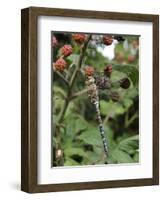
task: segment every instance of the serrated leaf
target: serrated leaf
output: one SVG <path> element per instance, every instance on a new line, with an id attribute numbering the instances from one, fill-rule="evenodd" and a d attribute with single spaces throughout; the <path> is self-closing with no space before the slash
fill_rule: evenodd
<path id="1" fill-rule="evenodd" d="M 87 155 L 82 148 L 80 148 L 69 146 L 69 148 L 66 148 L 65 154 L 67 155 L 65 156 L 71 156 L 76 154 L 82 156 L 83 157 L 87 157 Z"/>
<path id="2" fill-rule="evenodd" d="M 78 138 L 78 139 L 82 140 L 87 144 L 96 145 L 101 146 L 102 142 L 101 144 L 101 139 L 98 129 L 98 125 L 96 128 L 90 127 L 92 128 L 89 128 L 81 134 Z"/>
<path id="3" fill-rule="evenodd" d="M 133 136 L 125 139 L 121 141 L 120 142 L 118 146 L 118 148 L 126 152 L 131 155 L 133 155 L 139 147 L 139 136 L 137 135 L 135 136 Z"/>
<path id="4" fill-rule="evenodd" d="M 86 129 L 88 124 L 87 122 L 81 115 L 69 113 L 71 114 L 67 115 L 66 116 L 66 117 L 64 121 L 66 128 L 66 133 L 69 137 L 70 136 L 74 137 L 79 131 L 84 130 Z"/>
<path id="5" fill-rule="evenodd" d="M 123 151 L 118 149 L 116 149 L 112 152 L 112 156 L 114 160 L 116 160 L 117 163 L 132 163 L 133 161 L 133 160 L 130 156 L 130 155 Z"/>

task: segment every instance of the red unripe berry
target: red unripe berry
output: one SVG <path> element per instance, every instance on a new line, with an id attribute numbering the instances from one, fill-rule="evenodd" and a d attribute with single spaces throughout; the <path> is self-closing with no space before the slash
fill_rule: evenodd
<path id="1" fill-rule="evenodd" d="M 65 57 L 71 55 L 72 53 L 72 46 L 70 45 L 65 45 L 61 48 L 61 52 Z"/>
<path id="2" fill-rule="evenodd" d="M 111 45 L 113 41 L 113 40 L 112 36 L 106 35 L 104 36 L 103 37 L 103 43 L 106 45 Z"/>
<path id="3" fill-rule="evenodd" d="M 94 68 L 91 66 L 87 66 L 85 69 L 85 75 L 88 76 L 93 76 L 94 72 Z"/>
<path id="4" fill-rule="evenodd" d="M 110 64 L 106 66 L 104 70 L 104 73 L 109 76 L 111 75 L 112 71 L 112 65 Z"/>
<path id="5" fill-rule="evenodd" d="M 73 34 L 73 39 L 78 43 L 83 43 L 86 39 L 86 35 L 84 34 Z"/>
<path id="6" fill-rule="evenodd" d="M 130 63 L 135 61 L 135 56 L 133 55 L 129 55 L 128 58 L 128 62 Z"/>
<path id="7" fill-rule="evenodd" d="M 53 68 L 54 70 L 63 71 L 66 67 L 67 63 L 66 62 L 63 58 L 59 58 L 54 64 L 53 62 Z"/>
<path id="8" fill-rule="evenodd" d="M 53 36 L 52 39 L 52 47 L 56 47 L 58 44 L 58 42 L 55 36 Z"/>

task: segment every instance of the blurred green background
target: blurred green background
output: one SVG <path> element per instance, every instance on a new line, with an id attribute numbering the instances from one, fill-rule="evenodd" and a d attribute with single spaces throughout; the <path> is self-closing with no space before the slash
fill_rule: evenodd
<path id="1" fill-rule="evenodd" d="M 111 63 L 113 67 L 113 70 L 110 78 L 113 83 L 127 76 L 131 82 L 129 89 L 123 89 L 115 84 L 112 84 L 111 90 L 119 93 L 119 101 L 115 102 L 110 99 L 109 92 L 108 90 L 100 91 L 100 109 L 106 136 L 109 148 L 109 156 L 107 160 L 107 163 L 134 163 L 139 162 L 139 102 L 138 79 L 139 75 L 138 71 L 139 53 L 139 36 L 122 36 L 125 40 L 120 42 L 114 41 L 111 46 L 106 46 L 99 42 L 102 35 L 93 35 L 92 39 L 89 43 L 83 59 L 81 70 L 76 74 L 75 83 L 70 94 L 76 96 L 69 101 L 62 121 L 59 123 L 59 118 L 67 98 L 68 85 L 63 81 L 59 74 L 53 71 L 53 79 L 52 90 L 53 94 L 52 101 L 53 108 L 52 112 L 53 140 L 53 166 L 71 166 L 105 164 L 103 147 L 101 138 L 99 133 L 98 124 L 94 107 L 90 102 L 87 93 L 79 93 L 86 89 L 85 82 L 84 67 L 88 65 L 94 67 L 97 72 L 101 72 L 104 70 L 105 66 Z M 52 59 L 54 63 L 60 55 L 60 48 L 65 44 L 71 44 L 73 48 L 73 53 L 65 59 L 69 66 L 64 72 L 60 73 L 66 80 L 70 80 L 75 69 L 80 55 L 80 46 L 74 42 L 70 33 L 60 33 L 52 32 L 52 38 L 54 35 L 58 42 L 57 45 L 52 47 Z"/>

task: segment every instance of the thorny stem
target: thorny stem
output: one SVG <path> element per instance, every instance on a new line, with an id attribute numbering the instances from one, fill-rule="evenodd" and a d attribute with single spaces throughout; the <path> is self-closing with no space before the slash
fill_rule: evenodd
<path id="1" fill-rule="evenodd" d="M 84 94 L 88 93 L 90 89 L 84 89 L 71 95 L 70 100 L 74 99 L 75 98 Z"/>
<path id="2" fill-rule="evenodd" d="M 89 35 L 86 41 L 81 49 L 81 53 L 79 59 L 77 67 L 75 69 L 73 74 L 72 75 L 68 89 L 67 96 L 67 97 L 63 106 L 63 110 L 62 108 L 61 112 L 58 122 L 59 124 L 63 121 L 64 117 L 66 111 L 70 101 L 70 97 L 72 92 L 72 89 L 74 85 L 77 75 L 77 74 L 79 71 L 82 65 L 82 63 L 85 53 L 86 50 L 89 42 L 91 38 L 91 35 Z"/>
<path id="3" fill-rule="evenodd" d="M 69 82 L 68 81 L 60 72 L 56 71 L 54 72 L 57 74 L 69 87 Z"/>
<path id="4" fill-rule="evenodd" d="M 130 123 L 131 125 L 132 123 L 138 116 L 138 112 L 134 113 L 134 114 L 129 120 L 128 117 L 128 112 L 126 115 L 125 122 L 125 126 L 126 128 L 129 127 Z"/>

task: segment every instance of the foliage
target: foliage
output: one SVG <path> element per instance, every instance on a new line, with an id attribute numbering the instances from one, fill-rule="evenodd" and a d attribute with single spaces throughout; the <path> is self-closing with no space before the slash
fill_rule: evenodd
<path id="1" fill-rule="evenodd" d="M 61 55 L 60 48 L 65 44 L 71 45 L 73 48 L 73 53 L 70 55 L 64 58 L 68 66 L 63 72 L 53 71 L 53 96 L 52 100 L 53 110 L 52 112 L 53 116 L 53 153 L 53 165 L 56 166 L 62 165 L 67 166 L 103 164 L 108 163 L 132 163 L 139 162 L 139 134 L 138 130 L 139 124 L 138 120 L 139 96 L 138 90 L 139 76 L 139 68 L 138 64 L 139 58 L 138 37 L 132 36 L 124 36 L 125 41 L 114 44 L 114 57 L 111 59 L 103 55 L 102 51 L 99 51 L 99 47 L 104 50 L 105 46 L 100 44 L 97 39 L 90 39 L 83 53 L 81 50 L 83 44 L 79 44 L 74 41 L 71 34 L 53 33 L 53 35 L 58 41 L 57 45 L 53 47 L 53 61 L 55 62 Z M 102 141 L 99 132 L 94 107 L 91 103 L 85 90 L 85 82 L 84 67 L 90 65 L 94 67 L 96 71 L 101 72 L 108 63 L 112 64 L 113 70 L 110 79 L 112 82 L 111 90 L 101 91 L 100 96 L 100 109 L 109 148 L 109 156 L 107 160 L 104 156 Z M 119 87 L 118 80 L 128 76 L 131 82 L 130 87 L 126 90 Z M 119 93 L 120 97 L 119 101 L 115 102 L 110 99 L 110 91 L 115 91 Z M 96 37 L 100 39 L 102 35 L 93 35 L 92 38 Z M 79 64 L 81 58 L 81 67 L 79 68 Z M 61 149 L 61 154 L 57 153 Z"/>

